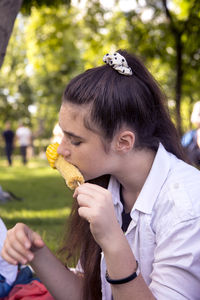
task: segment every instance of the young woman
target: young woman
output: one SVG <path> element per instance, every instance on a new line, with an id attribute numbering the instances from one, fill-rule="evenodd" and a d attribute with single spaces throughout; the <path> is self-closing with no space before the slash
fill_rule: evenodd
<path id="1" fill-rule="evenodd" d="M 17 224 L 13 229 L 9 230 L 2 254 L 7 261 L 14 264 L 31 262 L 32 266 L 55 299 L 113 300 L 182 299 L 199 299 L 200 291 L 200 184 L 200 174 L 198 170 L 184 162 L 182 151 L 176 131 L 165 108 L 163 95 L 155 81 L 140 61 L 134 56 L 124 51 L 118 51 L 112 55 L 108 53 L 104 58 L 106 65 L 91 69 L 76 77 L 69 83 L 65 90 L 59 116 L 59 123 L 64 135 L 58 151 L 65 159 L 79 168 L 87 182 L 76 189 L 73 196 L 74 200 L 69 229 L 62 252 L 66 252 L 67 259 L 78 259 L 77 270 L 73 272 L 61 264 L 44 244 L 40 236 L 24 224 Z"/>

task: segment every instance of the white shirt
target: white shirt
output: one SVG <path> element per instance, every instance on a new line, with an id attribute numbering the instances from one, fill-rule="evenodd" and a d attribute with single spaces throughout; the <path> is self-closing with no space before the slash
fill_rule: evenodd
<path id="1" fill-rule="evenodd" d="M 31 142 L 31 132 L 29 128 L 25 127 L 19 127 L 16 131 L 16 135 L 18 139 L 20 147 L 21 146 L 29 146 Z"/>
<path id="2" fill-rule="evenodd" d="M 13 265 L 10 264 L 3 259 L 0 254 L 0 273 L 5 278 L 7 283 L 10 285 L 15 281 L 17 274 L 17 266 Z M 2 249 L 4 241 L 6 237 L 7 230 L 1 218 L 0 219 L 0 253 Z"/>
<path id="3" fill-rule="evenodd" d="M 200 299 L 200 172 L 195 168 L 178 159 L 172 154 L 167 152 L 162 145 L 160 145 L 150 172 L 140 193 L 132 209 L 131 214 L 132 220 L 125 234 L 135 257 L 138 262 L 141 274 L 152 292 L 155 298 L 159 300 L 179 300 L 188 299 L 195 300 Z M 111 177 L 108 189 L 111 191 L 117 218 L 120 225 L 122 224 L 121 214 L 123 209 L 120 199 L 119 192 L 119 184 L 114 177 Z M 106 266 L 103 252 L 101 262 L 102 300 L 111 300 L 111 290 L 110 286 L 105 279 Z"/>

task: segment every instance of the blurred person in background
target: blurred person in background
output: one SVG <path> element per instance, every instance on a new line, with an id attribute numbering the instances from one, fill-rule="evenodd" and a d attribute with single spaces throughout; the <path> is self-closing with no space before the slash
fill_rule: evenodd
<path id="1" fill-rule="evenodd" d="M 22 122 L 20 122 L 19 125 L 18 129 L 16 131 L 16 136 L 20 147 L 21 157 L 22 155 L 22 159 L 24 166 L 27 162 L 27 148 L 32 145 L 32 134 L 31 130 L 27 127 L 26 128 Z"/>
<path id="2" fill-rule="evenodd" d="M 11 128 L 11 124 L 8 120 L 5 124 L 5 129 L 2 134 L 3 138 L 5 142 L 5 152 L 9 166 L 13 165 L 12 164 L 12 156 L 14 145 L 14 141 L 15 133 Z"/>
<path id="3" fill-rule="evenodd" d="M 200 167 L 200 101 L 199 101 L 194 104 L 193 109 L 191 116 L 191 122 L 195 127 L 195 129 L 189 131 L 184 134 L 182 138 L 182 144 L 186 151 L 186 153 L 191 163 L 192 164 L 197 167 Z"/>

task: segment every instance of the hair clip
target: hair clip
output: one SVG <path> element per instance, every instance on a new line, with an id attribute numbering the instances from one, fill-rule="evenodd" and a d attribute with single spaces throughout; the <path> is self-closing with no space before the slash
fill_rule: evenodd
<path id="1" fill-rule="evenodd" d="M 113 53 L 115 54 L 111 54 L 107 53 L 103 58 L 103 61 L 117 71 L 121 74 L 128 76 L 131 76 L 133 74 L 132 70 L 128 65 L 126 59 L 122 55 L 117 52 Z"/>

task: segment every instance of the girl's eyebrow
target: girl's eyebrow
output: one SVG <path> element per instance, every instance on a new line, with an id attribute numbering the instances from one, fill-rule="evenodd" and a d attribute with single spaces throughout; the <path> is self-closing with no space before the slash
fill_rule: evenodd
<path id="1" fill-rule="evenodd" d="M 79 136 L 74 134 L 74 133 L 62 130 L 64 131 L 62 132 L 70 137 L 81 139 L 83 139 L 83 138 Z"/>
<path id="2" fill-rule="evenodd" d="M 82 139 L 83 141 L 83 138 L 77 135 L 76 135 L 73 133 L 69 131 L 66 131 L 61 128 L 60 123 L 59 124 L 59 125 L 63 133 L 70 137 L 77 138 L 78 139 Z"/>

